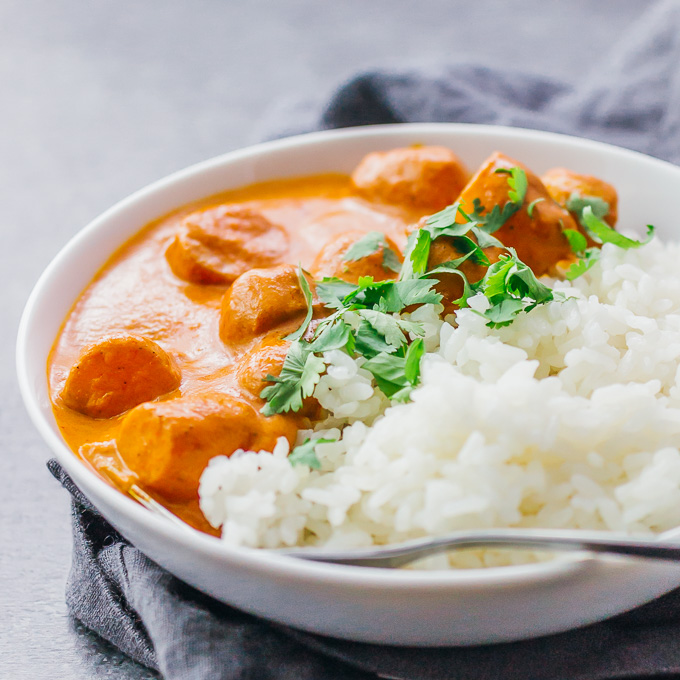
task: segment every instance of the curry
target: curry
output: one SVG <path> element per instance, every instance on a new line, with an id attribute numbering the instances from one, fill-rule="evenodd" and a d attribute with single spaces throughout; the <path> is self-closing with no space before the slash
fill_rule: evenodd
<path id="1" fill-rule="evenodd" d="M 420 146 L 368 154 L 350 176 L 324 175 L 268 182 L 221 194 L 182 208 L 148 225 L 115 252 L 74 305 L 55 343 L 48 369 L 53 409 L 62 434 L 71 449 L 104 478 L 125 493 L 135 484 L 198 529 L 214 532 L 199 512 L 197 490 L 201 474 L 211 458 L 244 449 L 270 450 L 282 435 L 293 445 L 298 431 L 322 417 L 321 407 L 309 396 L 297 411 L 268 413 L 262 389 L 280 374 L 294 334 L 308 314 L 307 334 L 330 312 L 315 294 L 315 282 L 328 278 L 354 283 L 366 276 L 381 282 L 396 279 L 410 235 L 417 235 L 429 216 L 456 202 L 469 211 L 500 206 L 508 199 L 508 172 L 521 167 L 527 182 L 522 204 L 493 234 L 500 244 L 483 246 L 489 262 L 497 262 L 505 246 L 512 248 L 537 276 L 558 274 L 574 257 L 567 234 L 584 231 L 568 202 L 575 194 L 593 197 L 609 205 L 606 220 L 612 227 L 616 220 L 616 191 L 600 179 L 557 168 L 540 178 L 519 163 L 497 152 L 473 176 L 448 148 Z M 445 236 L 433 240 L 428 256 L 428 269 L 438 267 L 434 282 L 446 310 L 454 310 L 463 288 L 461 277 L 438 266 L 465 259 L 457 239 Z M 458 265 L 469 282 L 482 279 L 486 266 L 469 258 Z M 370 251 L 348 259 L 347 253 L 370 234 L 381 236 Z"/>

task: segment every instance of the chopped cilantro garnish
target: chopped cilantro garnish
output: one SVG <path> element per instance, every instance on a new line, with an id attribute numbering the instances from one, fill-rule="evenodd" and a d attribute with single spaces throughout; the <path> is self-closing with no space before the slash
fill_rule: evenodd
<path id="1" fill-rule="evenodd" d="M 567 239 L 573 253 L 578 255 L 584 252 L 587 247 L 587 240 L 581 232 L 571 229 L 564 229 L 562 232 Z"/>
<path id="2" fill-rule="evenodd" d="M 536 205 L 541 202 L 545 200 L 545 198 L 543 197 L 539 197 L 530 203 L 527 208 L 527 213 L 529 217 L 529 218 L 533 219 L 533 213 Z"/>
<path id="3" fill-rule="evenodd" d="M 343 257 L 344 261 L 356 261 L 369 256 L 377 252 L 382 248 L 383 252 L 382 265 L 384 269 L 399 273 L 401 267 L 401 263 L 399 257 L 390 247 L 383 232 L 372 231 L 354 243 L 345 253 Z"/>
<path id="4" fill-rule="evenodd" d="M 404 263 L 401 270 L 400 279 L 404 280 L 413 278 L 423 274 L 426 270 L 432 238 L 431 232 L 427 229 L 419 229 L 410 234 L 407 242 L 406 255 Z"/>
<path id="5" fill-rule="evenodd" d="M 575 279 L 587 272 L 591 268 L 599 261 L 601 252 L 599 248 L 595 247 L 586 249 L 580 256 L 578 260 L 570 265 L 569 269 L 565 272 L 565 278 L 570 281 Z"/>
<path id="6" fill-rule="evenodd" d="M 567 206 L 571 205 L 570 209 L 576 212 L 578 206 L 580 222 L 589 236 L 598 243 L 611 243 L 623 249 L 637 248 L 649 242 L 653 236 L 655 228 L 651 225 L 647 225 L 647 238 L 643 241 L 628 238 L 613 229 L 600 218 L 608 212 L 609 208 L 605 201 L 591 197 L 578 197 L 573 193 Z M 571 281 L 582 275 L 592 268 L 600 258 L 601 252 L 598 247 L 587 248 L 587 241 L 584 235 L 574 230 L 566 229 L 562 231 L 568 240 L 573 253 L 577 256 L 578 260 L 570 265 L 565 274 L 565 278 Z"/>
<path id="7" fill-rule="evenodd" d="M 474 292 L 484 294 L 492 305 L 483 314 L 489 321 L 488 325 L 495 328 L 509 325 L 520 312 L 529 311 L 538 305 L 553 300 L 553 294 L 551 289 L 537 279 L 532 270 L 518 258 L 514 250 L 508 248 L 509 254 L 501 255 L 499 261 L 490 266 L 482 280 L 470 286 Z"/>
<path id="8" fill-rule="evenodd" d="M 289 454 L 288 459 L 291 465 L 306 465 L 311 468 L 317 470 L 321 469 L 321 464 L 316 454 L 316 447 L 318 444 L 333 443 L 337 440 L 324 438 L 313 439 L 307 438 L 302 444 L 295 447 Z"/>
<path id="9" fill-rule="evenodd" d="M 353 349 L 351 330 L 349 325 L 340 318 L 336 317 L 323 325 L 317 337 L 310 343 L 309 348 L 310 351 L 318 353 L 344 348 Z"/>
<path id="10" fill-rule="evenodd" d="M 304 335 L 311 321 L 313 313 L 312 298 L 313 298 L 310 287 L 301 266 L 298 266 L 298 278 L 300 289 L 302 290 L 307 306 L 307 313 L 301 326 L 293 333 L 287 336 L 286 339 L 292 341 L 297 341 Z"/>
<path id="11" fill-rule="evenodd" d="M 528 183 L 525 171 L 518 167 L 513 167 L 508 169 L 502 168 L 495 170 L 495 173 L 500 173 L 509 174 L 508 183 L 511 189 L 508 193 L 509 198 L 512 203 L 521 206 L 524 201 L 528 187 Z"/>
<path id="12" fill-rule="evenodd" d="M 597 217 L 602 218 L 606 216 L 610 210 L 609 203 L 598 197 L 586 195 L 582 195 L 578 192 L 572 192 L 566 202 L 566 208 L 577 216 L 582 223 L 582 215 L 585 208 L 590 207 L 592 211 Z"/>
<path id="13" fill-rule="evenodd" d="M 653 225 L 647 225 L 647 237 L 644 241 L 640 241 L 626 237 L 613 229 L 595 214 L 591 206 L 586 206 L 583 210 L 581 218 L 584 226 L 591 238 L 601 243 L 611 243 L 621 248 L 626 249 L 637 248 L 648 243 L 654 235 L 654 229 Z"/>
<path id="14" fill-rule="evenodd" d="M 268 374 L 266 380 L 275 384 L 263 388 L 260 396 L 267 401 L 261 412 L 265 415 L 270 415 L 292 411 L 299 411 L 302 407 L 303 399 L 311 395 L 314 389 L 326 367 L 323 360 L 310 351 L 308 344 L 298 341 L 292 343 L 286 356 L 280 375 L 276 377 Z"/>
<path id="15" fill-rule="evenodd" d="M 317 323 L 310 339 L 305 339 L 312 319 L 312 292 L 302 269 L 297 273 L 307 305 L 307 314 L 301 327 L 289 337 L 291 345 L 279 376 L 265 376 L 272 384 L 262 389 L 261 396 L 267 402 L 262 410 L 265 415 L 301 410 L 304 399 L 311 396 L 327 364 L 319 355 L 332 350 L 342 350 L 350 355 L 364 357 L 362 368 L 371 373 L 378 388 L 392 401 L 406 401 L 420 380 L 420 363 L 425 350 L 423 325 L 399 317 L 408 307 L 441 303 L 442 295 L 435 290 L 438 275 L 454 275 L 461 279 L 463 293 L 459 299 L 451 302 L 461 308 L 469 306 L 470 297 L 482 294 L 488 299 L 488 309 L 480 313 L 492 329 L 507 326 L 520 314 L 552 300 L 563 300 L 563 296 L 539 281 L 530 268 L 519 259 L 514 249 L 505 246 L 491 235 L 523 207 L 528 189 L 527 173 L 518 167 L 495 170 L 508 176 L 508 201 L 489 210 L 475 197 L 470 214 L 457 202 L 427 219 L 423 227 L 409 235 L 403 266 L 381 232 L 371 232 L 352 245 L 345 254 L 346 261 L 357 260 L 383 249 L 383 266 L 400 272 L 397 280 L 376 281 L 371 277 L 361 277 L 355 285 L 333 277 L 316 283 L 316 294 L 331 314 Z M 587 234 L 598 243 L 611 243 L 623 248 L 636 248 L 648 242 L 654 232 L 649 225 L 647 240 L 639 241 L 622 236 L 601 220 L 610 207 L 601 199 L 573 194 L 567 203 L 568 209 L 576 213 Z M 566 278 L 572 280 L 591 268 L 601 255 L 598 247 L 587 248 L 588 240 L 579 230 L 562 229 L 577 259 L 566 272 Z M 447 237 L 461 256 L 428 269 L 431 245 L 439 237 Z M 314 451 L 315 445 L 329 440 L 307 440 L 290 454 L 292 464 L 303 463 L 317 469 L 320 465 Z M 460 267 L 467 259 L 488 269 L 481 280 L 471 283 Z M 505 251 L 492 264 L 484 250 L 491 246 Z M 527 206 L 528 217 L 533 218 L 535 206 L 546 198 L 540 197 Z"/>
<path id="16" fill-rule="evenodd" d="M 393 316 L 376 310 L 363 309 L 358 312 L 361 317 L 373 328 L 378 335 L 382 336 L 387 344 L 395 350 L 399 348 L 406 343 L 406 339 L 397 319 Z"/>
<path id="17" fill-rule="evenodd" d="M 409 238 L 405 255 L 405 261 L 400 277 L 403 280 L 416 277 L 424 273 L 428 261 L 431 243 L 439 237 L 448 237 L 452 239 L 452 245 L 463 254 L 467 254 L 477 263 L 488 267 L 489 261 L 482 249 L 492 246 L 502 248 L 503 244 L 491 235 L 503 226 L 507 220 L 520 210 L 525 200 L 528 184 L 525 171 L 518 167 L 496 169 L 496 173 L 508 175 L 508 201 L 501 207 L 497 204 L 487 213 L 478 197 L 473 200 L 473 213 L 467 213 L 458 201 L 428 218 L 422 228 Z M 470 232 L 475 238 L 468 236 Z"/>
<path id="18" fill-rule="evenodd" d="M 380 353 L 361 366 L 373 375 L 377 385 L 388 398 L 400 401 L 406 401 L 411 391 L 419 382 L 420 372 L 420 361 L 424 353 L 424 341 L 420 337 L 409 345 L 405 356 L 385 353 Z"/>
<path id="19" fill-rule="evenodd" d="M 357 286 L 337 278 L 326 278 L 316 284 L 316 293 L 319 298 L 327 308 L 339 310 L 344 308 L 343 302 L 347 295 L 355 291 Z"/>

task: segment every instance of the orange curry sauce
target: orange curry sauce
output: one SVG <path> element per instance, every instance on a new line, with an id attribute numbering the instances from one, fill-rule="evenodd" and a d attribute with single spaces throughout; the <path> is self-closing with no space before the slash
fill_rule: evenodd
<path id="1" fill-rule="evenodd" d="M 459 199 L 469 212 L 476 197 L 487 210 L 508 201 L 507 169 L 521 164 L 501 154 L 493 154 L 473 177 L 451 151 L 438 147 L 414 147 L 366 155 L 351 177 L 332 174 L 267 182 L 220 194 L 181 208 L 148 225 L 113 254 L 73 306 L 54 345 L 47 369 L 54 413 L 63 437 L 73 451 L 104 479 L 126 493 L 134 483 L 192 525 L 214 534 L 198 508 L 198 480 L 210 457 L 243 448 L 271 450 L 278 436 L 286 436 L 293 445 L 297 430 L 319 415 L 319 405 L 309 398 L 301 412 L 266 417 L 259 412 L 265 403 L 259 396 L 267 374 L 279 375 L 289 343 L 282 339 L 298 328 L 307 311 L 296 274 L 299 263 L 315 279 L 333 275 L 355 283 L 362 274 L 385 280 L 397 275 L 384 269 L 376 254 L 348 264 L 342 255 L 367 232 L 383 232 L 387 244 L 403 256 L 407 234 L 422 225 L 422 219 Z M 537 275 L 548 273 L 572 254 L 562 230 L 580 228 L 565 203 L 574 190 L 608 201 L 612 225 L 616 214 L 616 192 L 599 179 L 556 168 L 541 179 L 525 168 L 528 184 L 524 205 L 494 234 L 504 245 L 512 246 Z M 446 236 L 433 242 L 427 268 L 460 256 Z M 459 277 L 443 273 L 436 284 L 446 306 L 461 295 Z M 482 266 L 464 262 L 461 268 L 472 282 L 485 275 Z M 322 305 L 314 298 L 315 318 L 325 315 Z M 492 262 L 498 259 L 499 248 L 488 248 L 487 255 Z"/>
<path id="2" fill-rule="evenodd" d="M 197 210 L 221 204 L 231 204 L 259 211 L 273 223 L 281 226 L 290 234 L 290 248 L 286 261 L 309 270 L 322 244 L 348 230 L 385 232 L 402 248 L 405 241 L 405 226 L 422 216 L 423 211 L 370 202 L 357 196 L 347 176 L 324 175 L 263 183 L 218 195 L 184 207 L 146 226 L 112 255 L 74 305 L 52 350 L 48 371 L 54 413 L 63 437 L 71 448 L 95 470 L 109 472 L 101 476 L 120 488 L 135 480 L 112 448 L 86 445 L 116 440 L 125 413 L 112 418 L 93 418 L 66 407 L 61 396 L 67 376 L 83 348 L 111 335 L 129 333 L 153 340 L 174 358 L 181 372 L 181 384 L 178 390 L 161 398 L 170 398 L 212 388 L 217 391 L 233 388 L 233 379 L 225 370 L 262 339 L 255 338 L 244 344 L 226 345 L 219 336 L 220 304 L 228 285 L 194 285 L 174 276 L 164 255 L 184 216 Z M 200 513 L 196 499 L 175 503 L 146 488 L 156 498 L 197 528 L 215 533 Z M 299 324 L 303 315 L 280 327 L 278 335 L 286 335 Z M 245 398 L 255 401 L 249 393 Z"/>

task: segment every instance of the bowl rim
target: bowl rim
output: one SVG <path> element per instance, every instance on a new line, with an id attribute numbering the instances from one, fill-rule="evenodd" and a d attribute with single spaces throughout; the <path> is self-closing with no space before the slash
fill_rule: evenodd
<path id="1" fill-rule="evenodd" d="M 321 584 L 348 585 L 357 588 L 449 590 L 457 586 L 468 588 L 510 587 L 539 580 L 552 580 L 597 563 L 609 562 L 613 565 L 617 560 L 585 553 L 566 553 L 548 562 L 464 570 L 396 570 L 328 564 L 302 560 L 266 549 L 227 545 L 217 538 L 195 530 L 186 531 L 155 515 L 100 478 L 76 456 L 50 426 L 31 384 L 27 346 L 29 332 L 35 323 L 38 304 L 76 249 L 101 230 L 118 214 L 214 169 L 275 152 L 320 145 L 339 139 L 381 138 L 400 134 L 409 135 L 447 133 L 476 137 L 498 134 L 510 139 L 575 145 L 583 149 L 631 159 L 644 165 L 671 169 L 680 176 L 680 166 L 635 151 L 588 139 L 551 132 L 512 127 L 458 123 L 401 123 L 327 130 L 273 140 L 228 152 L 181 169 L 145 186 L 119 201 L 92 220 L 67 241 L 40 275 L 27 300 L 18 328 L 16 350 L 16 364 L 20 392 L 31 420 L 60 463 L 87 497 L 90 488 L 118 512 L 142 528 L 178 548 L 191 552 L 195 551 L 258 571 L 275 572 L 281 576 L 315 581 Z M 662 541 L 679 530 L 674 529 L 659 535 Z"/>

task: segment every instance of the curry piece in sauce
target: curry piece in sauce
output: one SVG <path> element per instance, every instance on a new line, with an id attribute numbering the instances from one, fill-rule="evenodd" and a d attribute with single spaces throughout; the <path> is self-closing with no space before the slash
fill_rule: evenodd
<path id="1" fill-rule="evenodd" d="M 366 275 L 381 281 L 398 277 L 385 263 L 385 247 L 401 262 L 405 235 L 423 226 L 426 217 L 458 199 L 465 210 L 471 212 L 477 198 L 487 212 L 508 200 L 507 174 L 497 172 L 523 165 L 499 153 L 492 155 L 468 182 L 468 172 L 452 152 L 441 147 L 414 147 L 366 155 L 350 179 L 308 178 L 267 188 L 255 186 L 221 203 L 186 209 L 150 227 L 120 252 L 83 295 L 56 344 L 53 359 L 54 376 L 70 367 L 64 384 L 54 379 L 53 400 L 57 420 L 69 443 L 105 475 L 111 466 L 128 466 L 115 483 L 123 490 L 130 478 L 197 527 L 206 528 L 197 516 L 197 489 L 201 474 L 211 457 L 230 454 L 239 449 L 270 450 L 281 435 L 293 445 L 297 431 L 323 415 L 316 400 L 308 397 L 299 412 L 264 417 L 261 393 L 268 375 L 279 376 L 291 343 L 285 338 L 299 327 L 309 308 L 300 284 L 299 264 L 312 275 L 304 274 L 312 294 L 313 319 L 318 320 L 328 313 L 314 293 L 314 280 L 333 276 L 353 284 Z M 528 187 L 523 205 L 493 235 L 510 248 L 539 275 L 554 272 L 556 265 L 572 255 L 562 230 L 578 228 L 565 203 L 573 190 L 604 199 L 616 209 L 616 195 L 600 180 L 558 169 L 544 175 L 547 186 L 525 167 Z M 430 244 L 428 269 L 462 256 L 449 237 L 439 237 Z M 437 287 L 449 311 L 461 292 L 460 278 L 439 273 Z M 348 251 L 379 225 L 385 237 L 377 248 L 356 258 L 348 258 Z M 88 333 L 91 324 L 109 329 L 70 366 L 75 341 Z M 481 279 L 487 268 L 468 259 L 459 268 L 472 283 Z M 504 249 L 484 248 L 489 261 L 496 262 Z"/>
<path id="2" fill-rule="evenodd" d="M 604 201 L 607 205 L 607 212 L 602 219 L 612 227 L 616 226 L 618 215 L 618 196 L 615 188 L 610 184 L 594 176 L 581 174 L 560 167 L 552 169 L 543 175 L 541 179 L 548 192 L 555 202 L 568 209 L 568 201 L 574 194 L 578 197 L 592 197 Z M 578 220 L 578 215 L 572 213 L 574 219 Z"/>
<path id="3" fill-rule="evenodd" d="M 226 344 L 238 344 L 250 341 L 300 314 L 304 315 L 307 309 L 307 302 L 300 285 L 296 268 L 290 264 L 268 269 L 255 269 L 240 276 L 225 293 L 222 303 L 220 322 L 220 335 Z"/>
<path id="4" fill-rule="evenodd" d="M 416 146 L 381 152 L 369 153 L 359 164 L 352 175 L 352 181 L 358 192 L 369 200 L 382 202 L 435 212 L 444 208 L 457 198 L 469 177 L 469 173 L 458 157 L 448 148 L 437 146 Z"/>
<path id="5" fill-rule="evenodd" d="M 489 212 L 493 206 L 502 205 L 507 201 L 508 185 L 506 170 L 516 167 L 522 168 L 526 175 L 528 187 L 522 208 L 512 215 L 493 235 L 506 246 L 514 248 L 519 258 L 529 266 L 537 276 L 554 273 L 558 263 L 573 258 L 569 243 L 563 233 L 564 229 L 578 229 L 577 224 L 567 209 L 553 200 L 547 189 L 538 177 L 522 164 L 504 154 L 496 152 L 486 159 L 474 176 L 461 192 L 458 201 L 465 212 L 472 213 L 476 199 Z M 453 245 L 453 239 L 444 236 L 434 241 L 429 254 L 428 269 L 465 255 Z M 463 285 L 460 277 L 454 274 L 443 273 L 436 276 L 439 282 L 435 289 L 444 296 L 443 302 L 448 311 L 454 310 L 453 302 L 463 294 Z M 472 284 L 478 281 L 485 275 L 486 267 L 471 260 L 467 260 L 461 264 L 460 269 Z M 487 247 L 485 252 L 491 264 L 495 262 L 503 251 L 496 247 Z M 465 218 L 459 213 L 456 218 L 457 223 L 465 223 Z"/>
<path id="6" fill-rule="evenodd" d="M 144 402 L 150 401 L 179 387 L 181 378 L 180 372 L 175 363 L 167 353 L 155 343 L 145 338 L 133 336 L 108 337 L 101 342 L 86 348 L 70 371 L 61 395 L 65 404 L 73 410 L 93 418 L 112 418 Z"/>
<path id="7" fill-rule="evenodd" d="M 182 227 L 166 252 L 166 257 L 172 270 L 178 277 L 197 284 L 228 284 L 252 268 L 273 266 L 283 261 L 288 249 L 288 235 L 283 228 L 270 222 L 260 213 L 247 209 L 219 206 L 194 213 L 184 219 Z"/>
<path id="8" fill-rule="evenodd" d="M 370 254 L 354 259 L 348 259 L 348 251 L 366 235 L 359 231 L 349 231 L 340 234 L 326 244 L 321 250 L 314 261 L 311 270 L 314 279 L 318 280 L 335 277 L 351 283 L 357 283 L 360 277 L 371 276 L 376 282 L 396 278 L 398 273 L 395 269 L 390 267 L 386 258 L 386 250 L 390 250 L 401 263 L 403 258 L 396 244 L 387 236 L 383 236 L 382 240 Z"/>
<path id="9" fill-rule="evenodd" d="M 271 450 L 279 436 L 285 436 L 292 444 L 297 430 L 294 422 L 282 416 L 264 417 L 249 403 L 227 394 L 214 393 L 142 404 L 131 411 L 124 419 L 118 440 L 118 449 L 127 466 L 136 473 L 142 486 L 171 501 L 186 501 L 194 498 L 201 474 L 210 459 L 221 454 L 229 455 L 238 449 Z"/>

